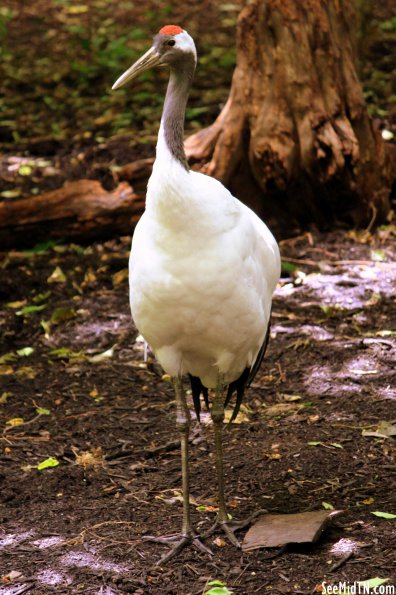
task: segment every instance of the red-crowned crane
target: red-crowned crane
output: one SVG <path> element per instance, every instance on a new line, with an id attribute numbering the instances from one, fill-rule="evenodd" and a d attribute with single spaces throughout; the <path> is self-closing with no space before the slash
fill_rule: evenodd
<path id="1" fill-rule="evenodd" d="M 130 299 L 132 315 L 137 327 L 155 354 L 163 368 L 173 379 L 176 402 L 176 422 L 181 438 L 183 505 L 182 530 L 180 536 L 149 538 L 167 544 L 172 548 L 158 563 L 165 562 L 190 542 L 203 551 L 208 551 L 192 528 L 190 517 L 188 451 L 190 416 L 183 387 L 182 376 L 189 374 L 195 409 L 199 419 L 201 394 L 208 403 L 208 389 L 215 389 L 210 412 L 214 427 L 219 510 L 216 524 L 223 529 L 232 543 L 240 546 L 233 532 L 244 524 L 230 522 L 227 515 L 224 493 L 222 434 L 225 407 L 236 391 L 236 403 L 232 418 L 237 415 L 246 385 L 250 383 L 260 365 L 268 340 L 272 295 L 280 274 L 280 259 L 277 243 L 266 225 L 246 206 L 238 200 L 217 180 L 189 169 L 183 144 L 185 109 L 197 61 L 195 44 L 190 35 L 178 25 L 166 25 L 154 37 L 153 46 L 115 82 L 112 89 L 117 89 L 151 67 L 166 66 L 171 70 L 157 143 L 156 158 L 148 185 L 145 211 L 134 231 L 130 261 Z"/>

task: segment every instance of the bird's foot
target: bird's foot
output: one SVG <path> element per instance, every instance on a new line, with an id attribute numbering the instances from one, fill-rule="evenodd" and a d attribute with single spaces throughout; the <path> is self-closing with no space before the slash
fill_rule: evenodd
<path id="1" fill-rule="evenodd" d="M 241 545 L 235 535 L 236 532 L 245 528 L 249 526 L 256 517 L 267 512 L 266 510 L 259 510 L 251 515 L 245 519 L 239 521 L 229 520 L 222 520 L 218 517 L 212 527 L 208 531 L 201 535 L 201 538 L 204 539 L 214 534 L 218 529 L 222 530 L 226 537 L 227 537 L 231 544 L 238 548 L 241 548 Z"/>
<path id="2" fill-rule="evenodd" d="M 192 534 L 188 534 L 186 535 L 182 534 L 180 535 L 155 537 L 157 536 L 143 536 L 142 539 L 147 541 L 151 541 L 157 543 L 165 544 L 169 546 L 170 550 L 160 558 L 156 565 L 164 564 L 177 555 L 187 546 L 192 545 L 201 552 L 211 555 L 214 553 L 206 546 L 202 542 L 198 535 Z"/>

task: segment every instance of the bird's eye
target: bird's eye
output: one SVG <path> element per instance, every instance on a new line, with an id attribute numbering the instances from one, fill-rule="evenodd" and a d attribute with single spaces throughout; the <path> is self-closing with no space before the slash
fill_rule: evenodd
<path id="1" fill-rule="evenodd" d="M 167 45 L 172 47 L 173 46 L 174 46 L 176 42 L 174 41 L 176 40 L 169 40 L 167 43 Z"/>

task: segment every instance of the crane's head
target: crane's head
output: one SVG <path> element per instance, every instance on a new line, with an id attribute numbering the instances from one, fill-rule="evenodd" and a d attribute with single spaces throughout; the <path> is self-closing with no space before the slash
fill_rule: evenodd
<path id="1" fill-rule="evenodd" d="M 166 25 L 160 29 L 159 33 L 154 38 L 152 47 L 124 73 L 119 77 L 112 87 L 113 91 L 121 87 L 138 76 L 142 72 L 154 66 L 167 66 L 175 68 L 179 67 L 187 62 L 190 63 L 193 61 L 195 67 L 197 56 L 194 42 L 190 35 L 180 27 L 175 25 Z"/>

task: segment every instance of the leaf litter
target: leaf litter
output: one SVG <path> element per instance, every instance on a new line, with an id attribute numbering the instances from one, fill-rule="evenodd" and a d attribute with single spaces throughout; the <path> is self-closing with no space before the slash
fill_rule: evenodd
<path id="1" fill-rule="evenodd" d="M 7 514 L 4 529 L 10 534 L 35 530 L 34 540 L 46 538 L 45 533 L 55 532 L 61 541 L 41 551 L 38 559 L 34 553 L 18 552 L 19 565 L 9 566 L 8 555 L 0 563 L 10 570 L 24 570 L 27 562 L 37 575 L 49 571 L 68 577 L 66 591 L 82 580 L 93 588 L 99 584 L 99 569 L 81 548 L 102 548 L 113 571 L 105 575 L 106 586 L 119 592 L 129 592 L 130 580 L 144 581 L 148 567 L 159 558 L 161 549 L 142 541 L 142 535 L 177 532 L 181 517 L 180 464 L 171 383 L 163 381 L 149 354 L 144 365 L 145 346 L 130 323 L 127 279 L 123 272 L 114 284 L 114 275 L 126 269 L 129 237 L 79 250 L 51 246 L 29 257 L 29 275 L 24 275 L 25 258 L 10 259 L 7 268 L 3 314 L 6 336 L 2 366 L 11 367 L 13 373 L 2 376 L 4 398 L 1 403 L 5 429 L 7 419 L 23 420 L 3 435 L 4 480 L 1 495 Z M 287 277 L 282 280 L 275 298 L 271 341 L 266 359 L 247 396 L 240 420 L 225 432 L 226 491 L 230 510 L 236 520 L 264 507 L 270 515 L 286 515 L 291 532 L 293 514 L 302 515 L 308 506 L 327 515 L 343 508 L 346 514 L 330 523 L 313 546 L 288 544 L 287 550 L 276 559 L 301 590 L 308 591 L 326 575 L 331 547 L 347 536 L 355 543 L 368 543 L 368 558 L 361 554 L 347 570 L 358 580 L 364 580 L 367 563 L 375 564 L 380 576 L 388 576 L 387 546 L 392 540 L 393 518 L 381 518 L 371 512 L 393 515 L 396 504 L 388 486 L 392 480 L 395 454 L 393 428 L 396 417 L 396 396 L 393 392 L 395 335 L 382 332 L 394 328 L 394 296 L 384 293 L 381 300 L 356 310 L 343 309 L 327 317 L 316 303 L 320 296 L 308 283 L 300 283 L 285 297 L 284 288 L 291 283 Z M 203 410 L 203 424 L 191 443 L 191 512 L 196 526 L 203 532 L 213 524 L 217 509 L 212 428 Z M 187 551 L 169 565 L 169 579 L 156 574 L 144 587 L 145 594 L 186 584 L 192 592 L 205 589 L 194 572 L 190 575 L 185 565 L 179 580 L 180 563 L 191 565 L 201 577 L 212 575 L 210 557 L 194 557 Z M 212 545 L 219 578 L 230 590 L 251 594 L 250 574 L 241 574 L 240 555 L 220 536 L 214 534 Z M 292 251 L 297 261 L 312 248 L 338 252 L 337 259 L 365 260 L 371 247 L 336 233 L 296 242 Z M 6 305 L 27 299 L 27 304 L 35 304 L 34 299 L 45 301 L 47 312 L 74 311 L 74 316 L 61 316 L 46 334 L 39 311 L 17 317 L 18 309 Z M 259 552 L 272 551 L 261 539 L 260 546 L 242 555 L 257 580 L 265 581 L 268 569 Z M 53 283 L 49 294 L 47 280 L 58 265 L 65 274 L 66 283 Z M 304 557 L 304 572 L 295 563 L 296 547 L 311 547 Z M 334 291 L 342 291 L 342 269 L 333 276 Z M 60 464 L 39 471 L 36 465 L 55 458 Z M 59 551 L 70 562 L 83 556 L 84 563 L 60 565 Z M 306 347 L 296 349 L 292 346 L 301 335 L 311 341 Z M 353 374 L 350 369 L 379 369 L 381 374 Z M 85 271 L 95 270 L 95 277 L 84 287 Z M 281 543 L 290 541 L 279 529 L 274 535 Z M 28 356 L 16 354 L 28 346 L 35 348 Z M 116 571 L 127 566 L 132 572 Z M 99 262 L 107 264 L 101 272 Z"/>

